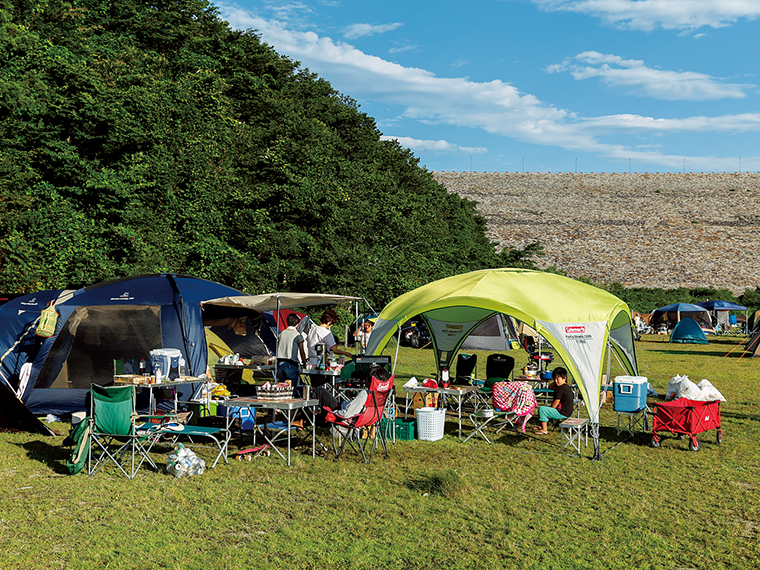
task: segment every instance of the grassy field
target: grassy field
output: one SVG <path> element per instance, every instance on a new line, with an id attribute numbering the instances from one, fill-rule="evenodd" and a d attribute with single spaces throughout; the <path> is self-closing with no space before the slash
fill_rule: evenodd
<path id="1" fill-rule="evenodd" d="M 91 477 L 65 474 L 66 449 L 60 446 L 69 424 L 51 424 L 63 434 L 56 438 L 19 433 L 0 433 L 0 566 L 4 569 L 199 569 L 318 568 L 323 569 L 510 568 L 551 569 L 600 568 L 747 569 L 760 567 L 760 502 L 758 498 L 760 422 L 758 395 L 760 360 L 738 357 L 740 349 L 723 358 L 741 339 L 720 337 L 707 346 L 666 344 L 667 337 L 651 336 L 637 344 L 641 372 L 662 396 L 671 376 L 684 373 L 696 382 L 706 377 L 728 398 L 722 409 L 724 441 L 718 446 L 714 431 L 701 435 L 701 451 L 689 452 L 687 441 L 668 436 L 660 449 L 651 448 L 645 435 L 629 441 L 615 433 L 616 417 L 609 404 L 602 408 L 601 462 L 591 461 L 591 446 L 578 458 L 560 454 L 558 429 L 545 438 L 514 433 L 498 435 L 492 447 L 477 437 L 462 445 L 456 437 L 456 422 L 449 416 L 445 439 L 435 442 L 399 442 L 391 446 L 389 459 L 380 456 L 369 466 L 352 454 L 337 463 L 296 452 L 292 468 L 273 457 L 229 463 L 187 480 L 143 469 L 133 482 L 106 471 Z M 397 370 L 397 387 L 413 375 L 424 379 L 435 368 L 430 350 L 402 349 Z M 517 352 L 518 366 L 526 357 Z"/>

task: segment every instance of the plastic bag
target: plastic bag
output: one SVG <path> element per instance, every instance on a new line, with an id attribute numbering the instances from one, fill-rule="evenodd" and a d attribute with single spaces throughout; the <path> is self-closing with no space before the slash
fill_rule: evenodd
<path id="1" fill-rule="evenodd" d="M 205 470 L 205 461 L 197 456 L 193 451 L 187 448 L 180 443 L 176 449 L 168 455 L 166 468 L 168 472 L 179 478 L 186 476 L 201 475 Z"/>
<path id="2" fill-rule="evenodd" d="M 722 394 L 709 380 L 703 378 L 696 386 L 701 390 L 702 394 L 702 399 L 705 401 L 713 401 L 717 400 L 722 401 L 726 401 L 725 397 Z"/>

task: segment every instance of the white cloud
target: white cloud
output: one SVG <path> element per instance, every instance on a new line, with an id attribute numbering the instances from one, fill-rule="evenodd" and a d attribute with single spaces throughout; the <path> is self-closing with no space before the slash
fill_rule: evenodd
<path id="1" fill-rule="evenodd" d="M 465 147 L 450 143 L 444 140 L 421 140 L 408 137 L 392 136 L 382 136 L 381 140 L 397 140 L 403 146 L 415 151 L 457 152 L 462 153 L 479 154 L 487 152 L 488 148 L 478 147 Z"/>
<path id="2" fill-rule="evenodd" d="M 440 124 L 475 129 L 525 142 L 596 154 L 623 160 L 631 158 L 678 168 L 683 158 L 661 154 L 655 151 L 604 142 L 609 135 L 654 136 L 688 132 L 694 134 L 760 132 L 760 113 L 711 117 L 695 117 L 664 119 L 628 114 L 620 114 L 595 117 L 583 117 L 541 101 L 533 95 L 522 93 L 515 87 L 502 81 L 476 82 L 463 78 L 438 77 L 426 70 L 402 66 L 362 52 L 349 44 L 335 41 L 312 32 L 297 32 L 286 28 L 281 22 L 263 19 L 239 9 L 221 8 L 225 19 L 237 28 L 258 30 L 263 40 L 280 52 L 300 61 L 311 70 L 329 78 L 337 88 L 359 100 L 363 98 L 388 105 L 397 105 L 403 107 L 402 118 L 429 124 Z M 409 145 L 421 150 L 420 143 L 409 139 Z M 446 141 L 429 141 L 441 145 L 440 150 L 446 145 Z M 601 59 L 618 57 L 599 54 Z"/>
<path id="3" fill-rule="evenodd" d="M 635 95 L 670 101 L 691 100 L 713 100 L 727 98 L 742 98 L 746 96 L 745 91 L 754 87 L 754 85 L 722 83 L 709 75 L 693 72 L 661 70 L 648 67 L 640 60 L 623 59 L 619 56 L 592 51 L 588 51 L 567 59 L 563 63 L 549 66 L 546 71 L 553 72 L 569 71 L 577 81 L 598 76 L 605 84 L 615 87 L 620 87 Z"/>
<path id="4" fill-rule="evenodd" d="M 624 28 L 649 31 L 659 28 L 666 29 L 687 30 L 696 29 L 707 26 L 715 28 L 727 26 L 742 18 L 753 20 L 760 17 L 760 1 L 756 0 L 531 0 L 547 11 L 563 11 L 584 14 L 599 18 L 606 23 Z"/>
<path id="5" fill-rule="evenodd" d="M 344 31 L 343 36 L 348 39 L 356 39 L 361 37 L 384 33 L 395 30 L 403 25 L 402 23 L 397 23 L 378 25 L 360 23 L 349 25 Z"/>

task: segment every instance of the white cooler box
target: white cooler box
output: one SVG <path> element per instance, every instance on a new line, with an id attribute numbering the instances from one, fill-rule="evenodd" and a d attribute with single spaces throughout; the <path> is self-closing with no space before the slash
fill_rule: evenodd
<path id="1" fill-rule="evenodd" d="M 184 374 L 185 362 L 180 349 L 168 348 L 155 349 L 150 351 L 151 369 L 154 376 L 159 367 L 163 377 L 173 380 Z"/>

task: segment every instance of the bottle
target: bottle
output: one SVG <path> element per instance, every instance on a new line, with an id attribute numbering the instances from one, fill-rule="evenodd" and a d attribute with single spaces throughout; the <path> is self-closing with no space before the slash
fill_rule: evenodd
<path id="1" fill-rule="evenodd" d="M 146 363 L 145 359 L 142 359 L 139 364 L 139 369 L 140 375 L 144 376 L 147 375 L 146 372 Z"/>
<path id="2" fill-rule="evenodd" d="M 157 384 L 162 382 L 162 372 L 160 367 L 159 366 L 156 370 L 155 375 L 156 382 Z"/>

